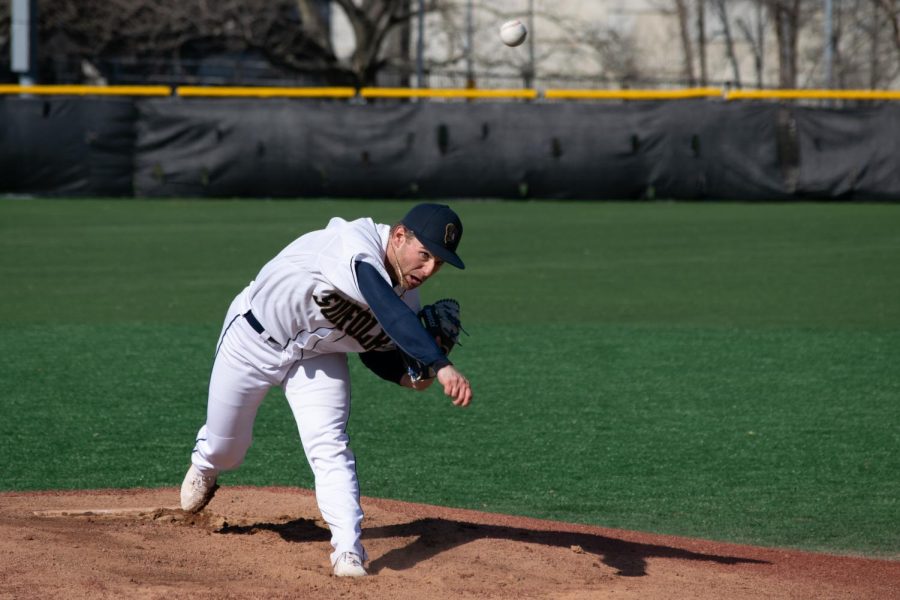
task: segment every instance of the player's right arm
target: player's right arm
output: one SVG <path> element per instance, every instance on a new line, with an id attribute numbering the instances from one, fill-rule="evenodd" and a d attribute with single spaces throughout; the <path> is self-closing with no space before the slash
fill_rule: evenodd
<path id="1" fill-rule="evenodd" d="M 390 350 L 386 351 L 367 351 L 359 354 L 361 360 L 368 369 L 383 379 L 419 391 L 427 389 L 433 382 L 434 378 L 413 380 L 408 373 L 406 363 L 399 350 Z"/>
<path id="2" fill-rule="evenodd" d="M 398 350 L 380 352 L 372 351 L 359 354 L 362 361 L 370 370 L 383 379 L 397 383 L 402 386 L 421 391 L 426 389 L 432 385 L 434 378 L 413 380 L 406 371 L 405 363 Z M 451 363 L 437 370 L 436 378 L 443 387 L 446 395 L 451 398 L 453 404 L 462 407 L 468 406 L 472 399 L 472 391 L 469 381 Z"/>
<path id="3" fill-rule="evenodd" d="M 398 298 L 391 287 L 381 276 L 375 268 L 363 261 L 358 261 L 355 266 L 360 290 L 385 332 L 401 350 L 435 372 L 438 380 L 444 388 L 444 393 L 458 406 L 466 406 L 470 403 L 472 396 L 471 388 L 467 379 L 454 367 L 435 341 L 425 329 L 414 312 Z M 429 380 L 414 381 L 408 375 L 394 380 L 401 385 L 415 389 L 426 389 L 430 384 Z M 365 357 L 363 361 L 370 360 L 376 357 Z"/>

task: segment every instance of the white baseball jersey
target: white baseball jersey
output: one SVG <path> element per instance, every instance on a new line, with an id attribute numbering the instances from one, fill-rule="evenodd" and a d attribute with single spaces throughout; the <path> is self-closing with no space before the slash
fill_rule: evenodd
<path id="1" fill-rule="evenodd" d="M 390 277 L 384 265 L 390 227 L 364 217 L 350 222 L 334 217 L 325 228 L 302 236 L 289 245 L 263 267 L 247 290 L 248 307 L 270 336 L 286 350 L 306 356 L 310 354 L 361 352 L 395 347 L 371 311 L 358 285 L 355 262 L 361 260 L 375 267 L 385 280 L 390 283 Z M 395 286 L 394 291 L 416 313 L 421 308 L 418 291 Z"/>

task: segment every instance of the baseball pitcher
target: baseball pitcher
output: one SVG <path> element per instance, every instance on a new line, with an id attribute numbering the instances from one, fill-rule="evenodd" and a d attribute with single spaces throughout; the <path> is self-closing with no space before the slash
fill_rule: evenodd
<path id="1" fill-rule="evenodd" d="M 269 261 L 229 307 L 217 346 L 209 387 L 206 423 L 199 430 L 189 469 L 180 490 L 183 510 L 197 513 L 213 498 L 219 473 L 240 466 L 251 443 L 253 425 L 259 405 L 272 385 L 283 388 L 297 424 L 305 454 L 315 477 L 315 492 L 319 509 L 332 534 L 331 562 L 336 576 L 364 576 L 367 556 L 360 539 L 362 518 L 355 462 L 346 429 L 351 404 L 347 353 L 359 353 L 365 365 L 381 377 L 414 389 L 426 389 L 436 378 L 453 404 L 464 408 L 473 400 L 470 383 L 447 358 L 461 331 L 458 303 L 449 299 L 421 308 L 418 288 L 448 263 L 463 270 L 464 264 L 456 252 L 463 230 L 459 216 L 446 205 L 418 204 L 392 227 L 366 218 L 349 221 L 334 217 L 324 229 L 302 235 Z"/>

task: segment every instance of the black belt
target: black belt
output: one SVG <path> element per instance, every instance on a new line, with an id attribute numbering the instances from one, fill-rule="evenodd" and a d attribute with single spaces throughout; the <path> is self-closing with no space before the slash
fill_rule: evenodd
<path id="1" fill-rule="evenodd" d="M 248 323 L 258 334 L 263 335 L 266 330 L 253 314 L 251 310 L 243 314 L 243 316 Z M 267 341 L 280 345 L 275 339 L 269 336 Z"/>

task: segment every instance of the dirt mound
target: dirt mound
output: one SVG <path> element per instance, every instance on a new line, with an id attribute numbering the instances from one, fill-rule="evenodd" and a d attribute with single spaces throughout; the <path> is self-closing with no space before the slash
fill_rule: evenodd
<path id="1" fill-rule="evenodd" d="M 177 489 L 0 494 L 0 598 L 92 598 L 115 597 L 144 598 L 362 598 L 394 600 L 432 598 L 694 598 L 698 599 L 785 598 L 900 598 L 900 562 L 765 549 L 382 500 L 364 498 L 364 540 L 371 559 L 368 567 L 372 577 L 350 581 L 331 576 L 329 533 L 319 515 L 311 492 L 289 488 L 223 488 L 201 515 L 189 515 L 177 509 Z"/>

